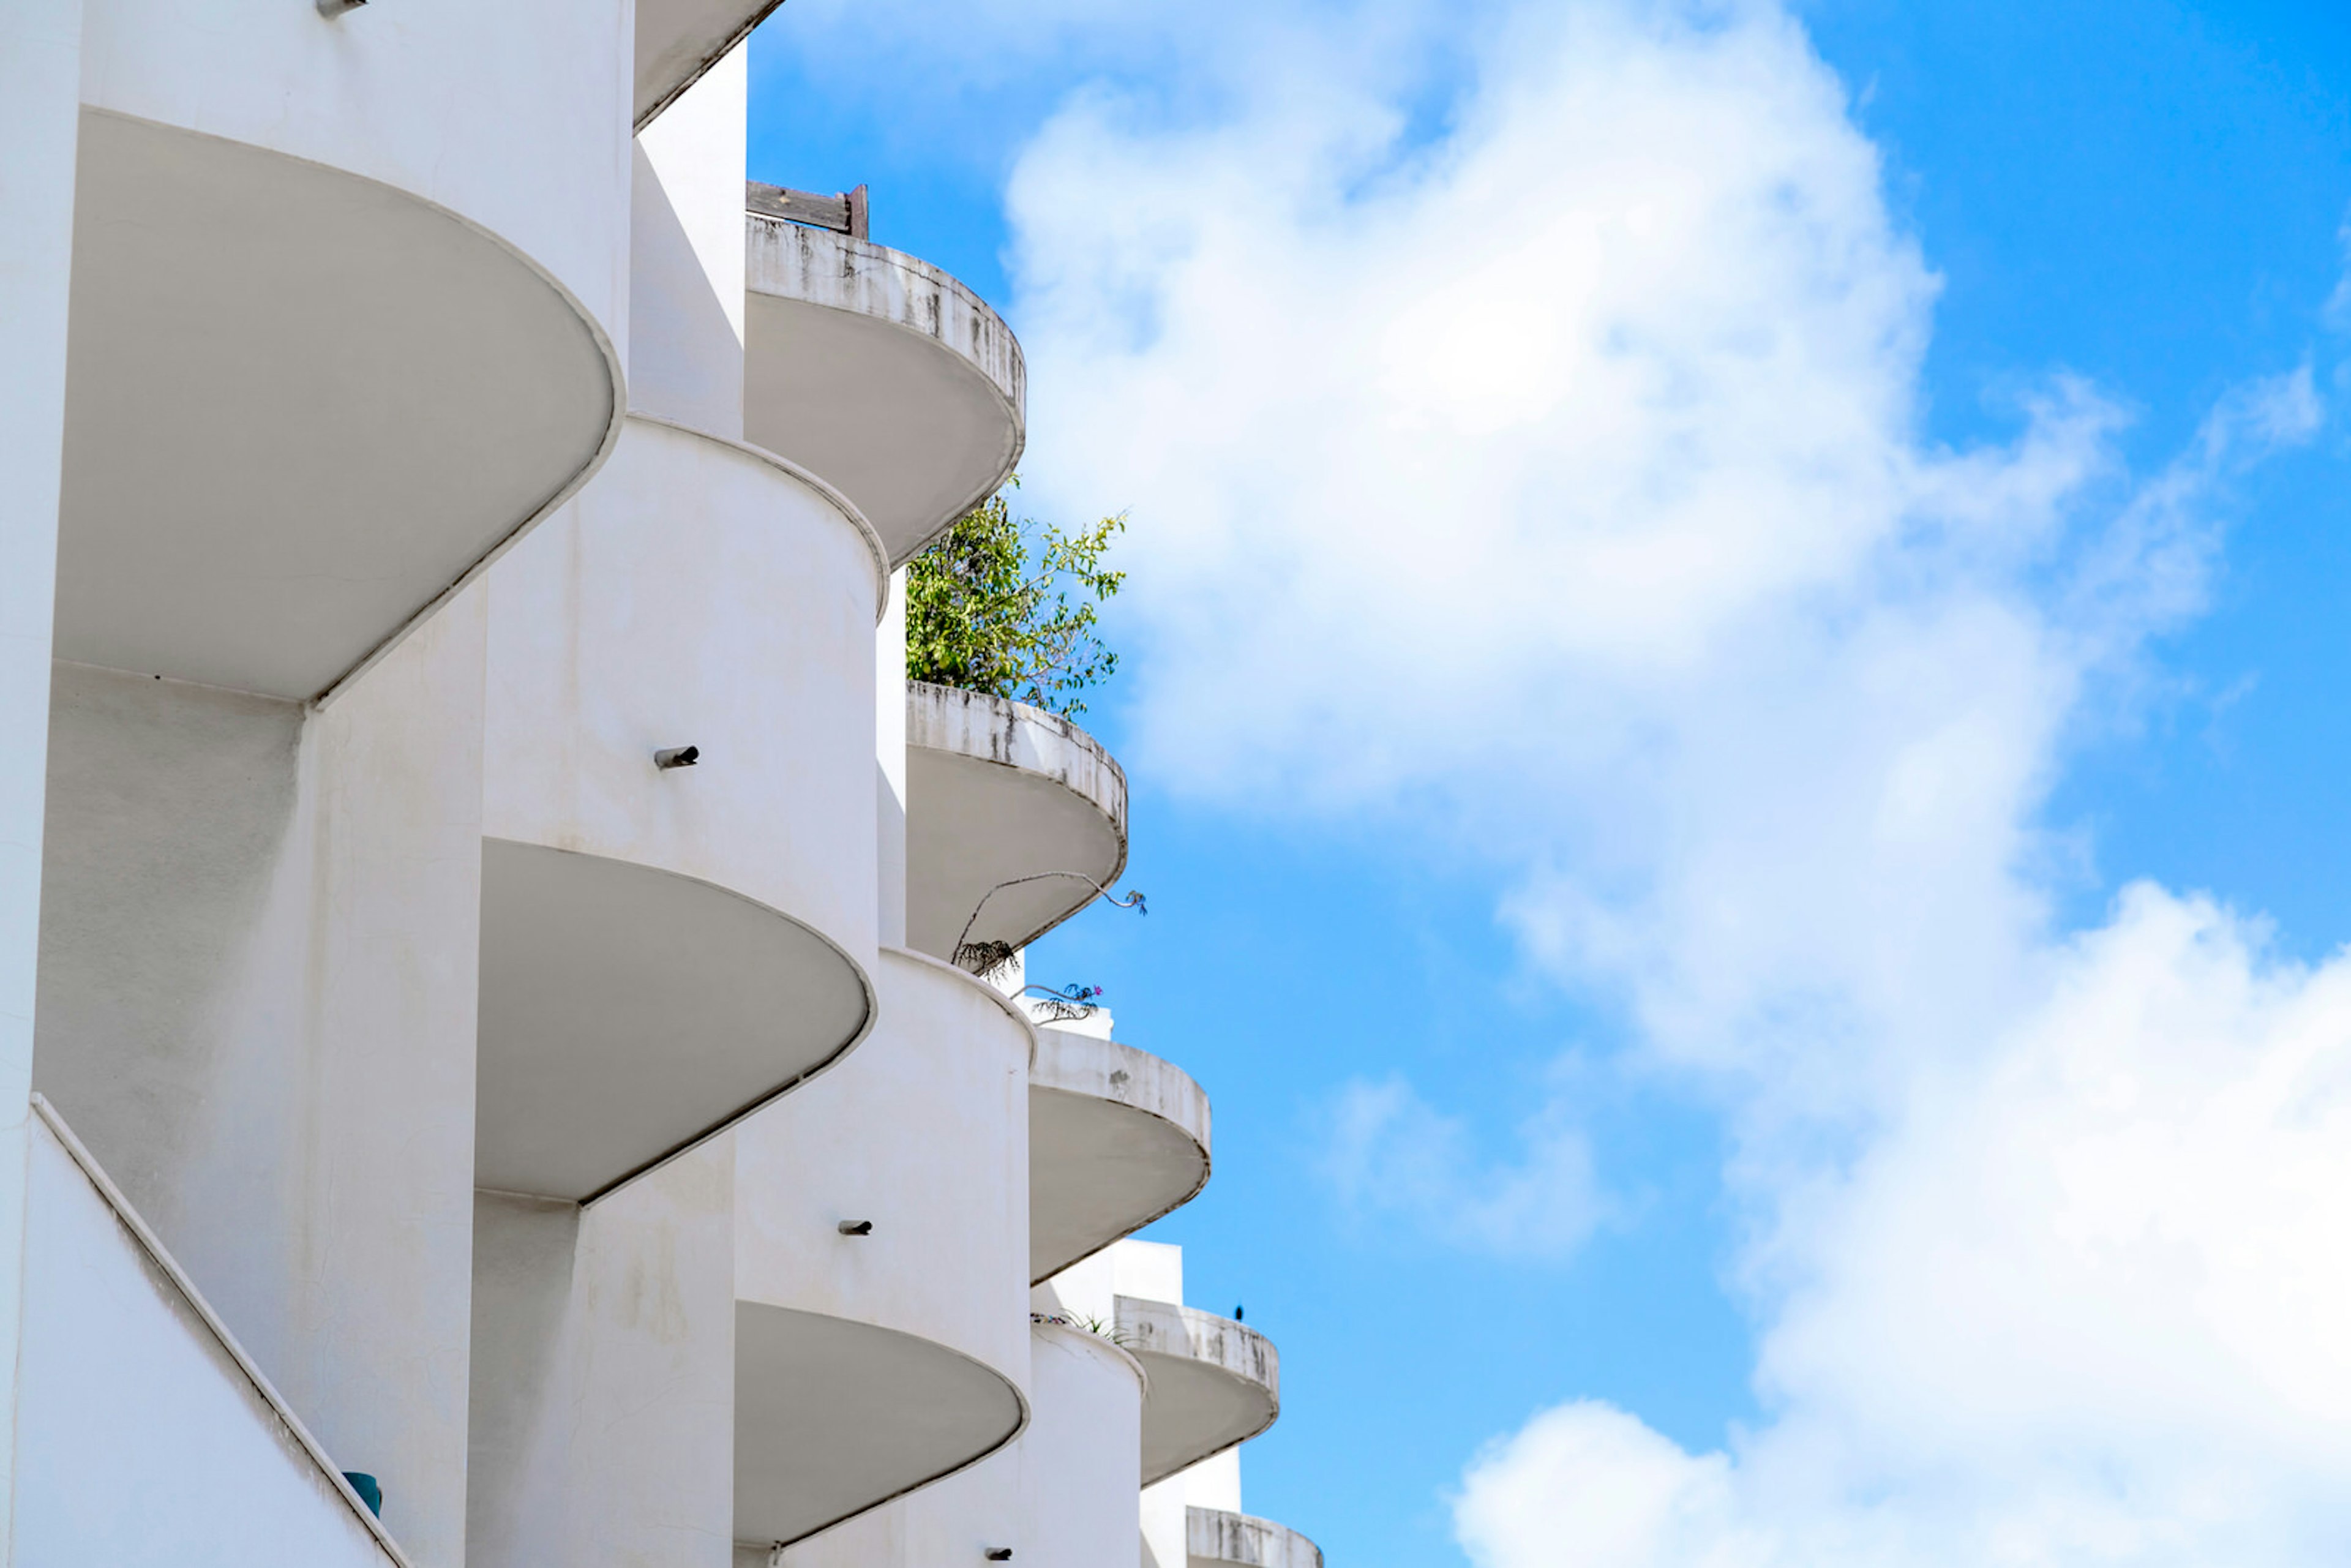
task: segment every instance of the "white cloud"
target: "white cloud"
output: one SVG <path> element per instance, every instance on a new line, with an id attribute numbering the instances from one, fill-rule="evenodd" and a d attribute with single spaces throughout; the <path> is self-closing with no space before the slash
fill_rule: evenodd
<path id="1" fill-rule="evenodd" d="M 1416 141 L 1394 62 L 1349 49 L 1247 52 L 1187 105 L 1097 89 L 1074 99 L 1022 158 L 1011 189 L 1019 314 L 1031 364 L 1033 493 L 1077 515 L 1129 507 L 1138 763 L 1176 786 L 1255 813 L 1366 812 L 1524 871 L 1504 913 L 1538 963 L 1624 1008 L 1642 1059 L 1712 1095 L 1734 1135 L 1727 1189 L 1752 1223 L 1739 1283 L 1758 1321 L 1762 1427 L 1696 1455 L 1604 1406 L 1562 1404 L 1475 1461 L 1457 1503 L 1460 1538 L 1482 1568 L 2335 1561 L 2351 1516 L 2351 957 L 2309 972 L 2265 957 L 2257 928 L 2206 902 L 2139 886 L 2087 934 L 2053 926 L 2069 848 L 2039 817 L 2070 747 L 2137 701 L 2155 636 L 2201 609 L 2234 475 L 2323 420 L 2306 368 L 2231 393 L 2176 463 L 2134 478 L 2116 457 L 2115 404 L 2061 375 L 2020 404 L 2012 442 L 1955 453 L 1921 438 L 1919 378 L 1938 282 L 1887 213 L 1877 157 L 1795 21 L 1764 0 L 1529 0 L 1475 37 L 1475 68 L 1441 135 Z M 1469 1127 L 1388 1079 L 1343 1092 L 1326 1173 L 1368 1213 L 1455 1220 L 1489 1248 L 1570 1248 L 1607 1209 L 1573 1125 L 1538 1126 L 1499 1165 Z"/>
<path id="2" fill-rule="evenodd" d="M 1429 1106 L 1403 1078 L 1393 1076 L 1378 1082 L 1354 1080 L 1343 1087 L 1330 1108 L 1322 1174 L 1344 1208 L 1359 1222 L 1405 1224 L 1416 1235 L 1456 1248 L 1511 1258 L 1547 1259 L 1571 1254 L 1619 1207 L 1598 1186 L 1589 1143 L 1562 1094 L 1552 1094 L 1520 1128 L 1517 1158 L 1496 1161 L 1482 1154 L 1469 1124 Z"/>
<path id="3" fill-rule="evenodd" d="M 2309 970 L 2264 957 L 2259 931 L 2212 905 L 2139 885 L 2126 894 L 2112 923 L 2062 949 L 2038 1003 L 1981 1062 L 1914 1075 L 1900 1111 L 1843 1178 L 1782 1197 L 1779 1227 L 1755 1261 L 1777 1279 L 1759 1384 L 1775 1419 L 1724 1453 L 1688 1455 L 1625 1414 L 1587 1403 L 1554 1408 L 1472 1465 L 1456 1508 L 1457 1531 L 1479 1568 L 1682 1568 L 1694 1563 L 1814 1568 L 1886 1563 L 2314 1563 L 2335 1561 L 2351 1529 L 2351 956 Z"/>
<path id="4" fill-rule="evenodd" d="M 1844 606 L 1873 591 L 1886 550 L 1914 542 L 1993 564 L 2037 543 L 2097 452 L 2106 415 L 2079 400 L 2050 407 L 2017 452 L 1944 460 L 1914 446 L 1916 379 L 1936 282 L 1883 212 L 1876 152 L 1844 120 L 1840 89 L 1785 17 L 1751 6 L 1726 23 L 1585 4 L 1499 43 L 1456 132 L 1431 150 L 1401 152 L 1395 106 L 1287 61 L 1238 119 L 1175 131 L 1115 98 L 1081 99 L 1025 157 L 1012 188 L 1020 311 L 1032 361 L 1032 442 L 1047 495 L 1134 504 L 1134 592 L 1153 656 L 1140 660 L 1146 766 L 1202 790 L 1290 789 L 1358 799 L 1428 782 L 1482 792 L 1489 746 L 1614 774 L 1655 709 L 1790 613 Z"/>

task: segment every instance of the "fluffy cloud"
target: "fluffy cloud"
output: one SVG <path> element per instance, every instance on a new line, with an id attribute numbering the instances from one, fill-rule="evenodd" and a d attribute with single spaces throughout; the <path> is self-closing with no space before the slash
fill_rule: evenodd
<path id="1" fill-rule="evenodd" d="M 1723 1453 L 1688 1455 L 1621 1412 L 1584 1403 L 1552 1410 L 1471 1466 L 1456 1510 L 1461 1541 L 1480 1568 L 1819 1568 L 1887 1563 L 2308 1564 L 2334 1561 L 2351 1522 L 2351 959 L 2308 970 L 2264 958 L 2259 931 L 2211 904 L 2139 885 L 2125 894 L 2113 921 L 2057 954 L 2044 997 L 1983 1061 L 1913 1075 L 1902 1110 L 1840 1180 L 1782 1197 L 1779 1226 L 1756 1261 L 1779 1279 L 1759 1380 L 1776 1419 Z"/>
<path id="2" fill-rule="evenodd" d="M 1584 5 L 1499 39 L 1456 130 L 1433 145 L 1399 147 L 1405 121 L 1387 100 L 1290 68 L 1259 84 L 1238 118 L 1171 130 L 1137 103 L 1098 96 L 1064 113 L 1024 158 L 1012 189 L 1023 329 L 1037 367 L 1032 425 L 1050 495 L 1133 497 L 1136 598 L 1155 656 L 1140 662 L 1147 765 L 1201 789 L 1367 797 L 1429 782 L 1483 796 L 1489 747 L 1583 766 L 1579 785 L 1618 775 L 1660 703 L 1708 684 L 1744 643 L 1774 644 L 1785 621 L 1864 606 L 1913 542 L 1991 570 L 2033 547 L 2091 463 L 2106 416 L 2081 398 L 2053 398 L 2016 452 L 1942 460 L 1914 446 L 1915 388 L 1935 280 L 1884 214 L 1876 152 L 1844 120 L 1841 90 L 1787 19 L 1756 8 L 1729 22 Z"/>
<path id="3" fill-rule="evenodd" d="M 2154 636 L 2199 609 L 2233 474 L 2321 422 L 2309 375 L 2293 371 L 2226 398 L 2191 448 L 2151 476 L 2122 471 L 2113 404 L 2062 377 L 2019 402 L 2011 441 L 1957 453 L 1920 438 L 1918 389 L 1937 280 L 1887 214 L 1877 157 L 1796 22 L 1763 0 L 1531 0 L 1479 16 L 1464 78 L 1435 117 L 1394 60 L 1359 46 L 1238 52 L 1212 93 L 1081 95 L 1029 148 L 1010 188 L 1040 498 L 1074 513 L 1130 505 L 1139 762 L 1182 789 L 1255 812 L 1352 810 L 1416 826 L 1520 871 L 1505 913 L 1537 963 L 1624 1008 L 1639 1056 L 1713 1096 L 1734 1133 L 1728 1190 L 1753 1223 L 1739 1281 L 1757 1317 L 1765 1424 L 1714 1454 L 1688 1454 L 1623 1412 L 1582 1403 L 1553 1409 L 1472 1464 L 1457 1504 L 1462 1543 L 1483 1567 L 2332 1561 L 2350 1523 L 2351 961 L 2303 971 L 2265 956 L 2258 928 L 2209 902 L 2135 887 L 2097 930 L 2060 932 L 2050 910 L 2068 851 L 2038 814 L 2072 739 L 2128 703 Z M 1519 1164 L 1482 1163 L 1466 1130 L 1395 1080 L 1344 1090 L 1333 1113 L 1333 1185 L 1414 1212 L 1470 1212 L 1493 1249 L 1571 1246 L 1605 1209 L 1573 1129 L 1535 1127 Z"/>

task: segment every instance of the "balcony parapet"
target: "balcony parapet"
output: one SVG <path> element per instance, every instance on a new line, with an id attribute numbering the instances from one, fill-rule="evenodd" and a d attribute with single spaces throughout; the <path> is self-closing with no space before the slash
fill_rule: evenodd
<path id="1" fill-rule="evenodd" d="M 634 424 L 673 431 L 709 445 L 727 449 L 782 474 L 797 485 L 820 497 L 860 538 L 874 568 L 874 622 L 878 626 L 888 612 L 891 565 L 884 542 L 852 500 L 820 475 L 772 451 L 642 410 L 631 410 L 628 418 Z"/>
<path id="2" fill-rule="evenodd" d="M 1307 1537 L 1280 1524 L 1251 1516 L 1219 1510 L 1188 1507 L 1186 1511 L 1186 1552 L 1190 1568 L 1323 1568 L 1321 1550 Z"/>
<path id="3" fill-rule="evenodd" d="M 475 1186 L 584 1201 L 707 1136 L 840 1061 L 872 1027 L 876 944 L 872 627 L 883 580 L 872 532 L 845 497 L 767 452 L 664 422 L 636 416 L 599 483 L 499 564 L 486 586 L 489 643 L 483 789 L 483 911 Z M 661 768 L 656 752 L 693 745 L 702 759 L 691 768 Z"/>
<path id="4" fill-rule="evenodd" d="M 1025 368 L 1017 341 L 1001 319 L 967 287 L 931 264 L 850 235 L 747 212 L 745 432 L 748 439 L 822 475 L 852 497 L 885 541 L 893 565 L 900 564 L 1005 483 L 1025 443 Z"/>
<path id="5" fill-rule="evenodd" d="M 1241 1324 L 1190 1307 L 1121 1295 L 1113 1298 L 1115 1337 L 1141 1362 L 1151 1382 L 1144 1405 L 1141 1483 L 1146 1487 L 1260 1433 L 1271 1426 L 1279 1414 L 1279 1356 L 1270 1340 Z"/>
<path id="6" fill-rule="evenodd" d="M 1030 1079 L 1029 1114 L 1030 1273 L 1037 1283 L 1171 1212 L 1203 1189 L 1210 1174 L 1210 1110 L 1207 1095 L 1192 1079 L 1172 1064 L 1128 1046 L 1068 1030 L 1047 1027 L 1039 1030 L 1040 1044 Z"/>
<path id="7" fill-rule="evenodd" d="M 1006 998 L 975 977 L 921 954 L 883 948 L 876 973 L 882 998 L 874 1034 L 842 1067 L 750 1119 L 734 1134 L 737 1326 L 735 1533 L 737 1540 L 789 1543 L 825 1531 L 971 1466 L 1011 1442 L 1028 1423 L 1030 1334 L 1026 1316 L 1026 1091 L 1035 1033 Z"/>
<path id="8" fill-rule="evenodd" d="M 907 929 L 910 946 L 951 960 L 959 943 L 1022 948 L 1079 911 L 1123 872 L 1127 857 L 1127 785 L 1118 763 L 1093 737 L 1068 719 L 1008 699 L 918 682 L 907 684 Z"/>

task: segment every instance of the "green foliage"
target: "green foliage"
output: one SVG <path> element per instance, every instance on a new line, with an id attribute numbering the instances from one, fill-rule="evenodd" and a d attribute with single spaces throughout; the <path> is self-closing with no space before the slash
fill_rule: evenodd
<path id="1" fill-rule="evenodd" d="M 1118 657 L 1096 635 L 1098 605 L 1117 593 L 1126 574 L 1102 566 L 1112 538 L 1126 524 L 1123 513 L 1074 534 L 1013 517 L 1007 492 L 1001 492 L 967 514 L 909 564 L 906 580 L 906 652 L 908 678 L 1009 698 L 1071 717 L 1086 711 L 1082 695 L 1114 674 Z"/>

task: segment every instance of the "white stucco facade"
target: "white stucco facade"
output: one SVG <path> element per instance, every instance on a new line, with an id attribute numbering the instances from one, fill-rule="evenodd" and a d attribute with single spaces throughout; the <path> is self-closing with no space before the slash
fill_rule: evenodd
<path id="1" fill-rule="evenodd" d="M 1027 1568 L 1321 1568 L 1304 1539 L 1241 1513 L 1237 1449 L 1279 1412 L 1279 1358 L 1256 1332 L 1183 1306 L 1179 1253 L 1131 1238 L 1210 1179 L 1208 1096 L 1179 1066 L 1113 1040 L 1108 1015 L 1043 1020 L 1019 998 L 1020 947 L 1095 902 L 1128 864 L 1126 776 L 1082 728 L 1019 704 L 905 681 L 905 562 L 1007 476 L 1025 444 L 1025 367 L 1010 328 L 956 278 L 866 238 L 746 212 L 747 36 L 774 0 L 19 0 L 0 17 L 0 1564 L 321 1564 L 912 1568 L 1016 1560 Z"/>

